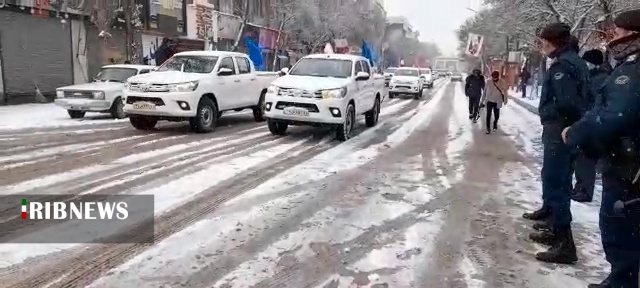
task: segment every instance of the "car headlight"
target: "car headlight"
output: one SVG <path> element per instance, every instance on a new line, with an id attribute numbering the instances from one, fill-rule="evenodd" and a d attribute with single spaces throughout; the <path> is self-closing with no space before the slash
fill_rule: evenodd
<path id="1" fill-rule="evenodd" d="M 59 98 L 64 98 L 64 91 L 60 90 L 56 90 L 56 97 Z"/>
<path id="2" fill-rule="evenodd" d="M 170 92 L 188 92 L 195 91 L 197 88 L 199 83 L 198 81 L 194 81 L 192 82 L 181 83 L 173 84 L 169 85 L 169 88 Z"/>
<path id="3" fill-rule="evenodd" d="M 338 98 L 343 98 L 346 96 L 347 92 L 346 86 L 342 88 L 334 89 L 323 90 L 321 91 L 323 99 Z"/>
<path id="4" fill-rule="evenodd" d="M 129 82 L 125 82 L 124 87 L 125 90 L 130 91 L 131 89 L 131 83 Z"/>
<path id="5" fill-rule="evenodd" d="M 267 94 L 277 94 L 279 90 L 279 87 L 272 85 L 267 88 Z"/>
<path id="6" fill-rule="evenodd" d="M 97 91 L 93 92 L 93 98 L 95 99 L 104 100 L 105 98 L 105 93 L 101 91 Z"/>

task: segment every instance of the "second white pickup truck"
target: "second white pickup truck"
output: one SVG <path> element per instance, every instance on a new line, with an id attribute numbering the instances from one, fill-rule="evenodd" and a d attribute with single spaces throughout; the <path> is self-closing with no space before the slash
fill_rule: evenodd
<path id="1" fill-rule="evenodd" d="M 367 59 L 360 56 L 340 54 L 317 54 L 306 56 L 298 61 L 290 71 L 284 69 L 285 76 L 281 77 L 272 83 L 266 96 L 265 107 L 268 127 L 272 134 L 279 135 L 284 135 L 289 125 L 331 126 L 335 128 L 338 140 L 344 141 L 352 137 L 358 115 L 364 114 L 366 125 L 370 127 L 377 125 L 381 104 L 384 99 L 384 77 L 380 75 L 375 75 Z"/>
<path id="2" fill-rule="evenodd" d="M 149 130 L 154 128 L 159 120 L 178 121 L 189 121 L 192 129 L 199 133 L 211 132 L 215 129 L 217 121 L 224 111 L 252 109 L 255 121 L 264 121 L 264 98 L 270 83 L 278 77 L 278 72 L 256 72 L 252 61 L 244 54 L 235 52 L 219 51 L 191 51 L 178 53 L 168 60 L 153 73 L 136 76 L 129 79 L 125 86 L 125 111 L 129 116 L 131 124 L 137 129 L 144 130 Z"/>

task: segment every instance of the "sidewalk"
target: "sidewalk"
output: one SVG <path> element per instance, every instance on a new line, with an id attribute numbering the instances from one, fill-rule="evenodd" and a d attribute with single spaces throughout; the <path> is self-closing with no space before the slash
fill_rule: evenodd
<path id="1" fill-rule="evenodd" d="M 529 95 L 525 98 L 522 98 L 522 92 L 517 92 L 514 90 L 509 90 L 508 94 L 511 99 L 518 104 L 532 113 L 538 115 L 538 107 L 540 98 L 539 97 L 540 87 L 536 96 L 531 97 L 530 94 L 533 89 L 533 86 L 528 86 L 527 89 Z"/>

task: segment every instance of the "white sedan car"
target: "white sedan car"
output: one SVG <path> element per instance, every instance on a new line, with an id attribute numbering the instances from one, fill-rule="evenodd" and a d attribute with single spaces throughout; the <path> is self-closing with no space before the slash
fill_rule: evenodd
<path id="1" fill-rule="evenodd" d="M 413 95 L 416 100 L 422 97 L 423 91 L 423 86 L 424 81 L 420 74 L 420 68 L 404 67 L 397 69 L 389 84 L 389 98 L 393 98 L 397 95 L 402 94 L 408 94 Z"/>

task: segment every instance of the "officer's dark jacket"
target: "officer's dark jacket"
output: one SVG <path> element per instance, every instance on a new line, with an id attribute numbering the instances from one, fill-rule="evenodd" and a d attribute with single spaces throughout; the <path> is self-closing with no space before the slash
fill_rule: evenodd
<path id="1" fill-rule="evenodd" d="M 543 125 L 548 124 L 556 124 L 565 127 L 570 125 L 580 119 L 587 109 L 590 92 L 588 84 L 589 74 L 587 64 L 578 56 L 573 46 L 569 45 L 565 47 L 557 49 L 551 57 L 555 59 L 546 74 L 543 85 L 539 107 L 539 114 Z"/>
<path id="2" fill-rule="evenodd" d="M 589 99 L 589 105 L 588 109 L 591 110 L 595 107 L 600 107 L 602 100 L 600 95 L 601 91 L 600 91 L 609 75 L 609 71 L 603 67 L 599 67 L 590 70 L 589 84 L 591 93 Z"/>
<path id="3" fill-rule="evenodd" d="M 620 147 L 627 138 L 633 143 L 639 144 L 640 118 L 640 60 L 638 55 L 632 55 L 617 67 L 606 80 L 604 85 L 601 89 L 601 104 L 599 108 L 589 112 L 579 121 L 572 125 L 567 134 L 567 144 L 586 147 L 593 151 L 608 154 L 600 156 L 614 157 L 618 154 L 626 153 L 630 150 Z"/>
<path id="4" fill-rule="evenodd" d="M 465 92 L 466 96 L 473 97 L 480 97 L 482 94 L 483 89 L 485 88 L 485 80 L 484 76 L 480 75 L 481 76 L 473 75 L 473 74 L 468 76 L 465 80 Z"/>

